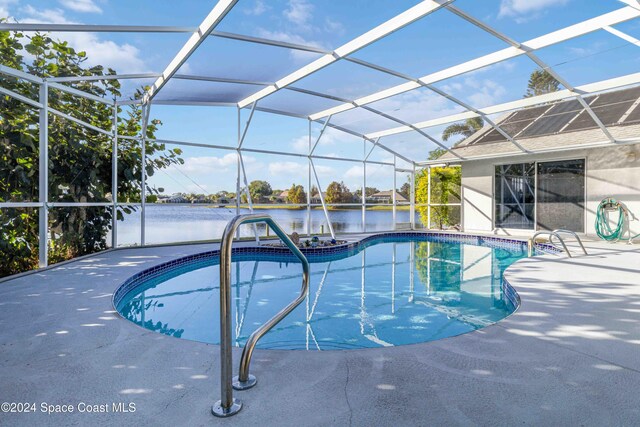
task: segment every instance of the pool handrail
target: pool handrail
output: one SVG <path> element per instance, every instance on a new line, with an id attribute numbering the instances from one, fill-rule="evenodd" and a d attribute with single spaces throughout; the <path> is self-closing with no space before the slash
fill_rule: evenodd
<path id="1" fill-rule="evenodd" d="M 552 231 L 555 233 L 550 236 L 549 241 L 551 244 L 555 246 L 554 242 L 553 241 L 553 236 L 559 236 L 560 233 L 568 234 L 574 236 L 581 248 L 584 254 L 584 255 L 588 255 L 588 253 L 581 239 L 578 234 L 570 230 L 562 229 L 556 229 Z"/>
<path id="2" fill-rule="evenodd" d="M 549 242 L 552 246 L 557 247 L 553 241 L 553 237 L 556 237 L 560 242 L 564 251 L 568 257 L 572 258 L 573 256 L 570 251 L 560 233 L 570 234 L 574 236 L 580 245 L 585 255 L 589 255 L 588 254 L 579 236 L 574 232 L 568 230 L 560 229 L 556 229 L 551 231 L 546 230 L 542 230 L 535 233 L 528 241 L 528 255 L 529 257 L 533 256 L 534 251 L 536 242 L 535 239 L 540 235 L 549 235 Z"/>
<path id="3" fill-rule="evenodd" d="M 262 336 L 270 330 L 299 305 L 307 297 L 309 286 L 310 266 L 306 257 L 270 215 L 253 213 L 238 215 L 231 219 L 225 228 L 220 246 L 220 334 L 221 384 L 221 400 L 217 401 L 212 408 L 212 414 L 221 417 L 227 417 L 235 414 L 242 409 L 242 402 L 233 398 L 233 389 L 244 390 L 253 387 L 257 381 L 255 377 L 249 373 L 250 362 L 255 346 Z M 231 329 L 231 291 L 230 287 L 231 279 L 231 250 L 234 236 L 240 224 L 263 222 L 267 224 L 302 263 L 303 273 L 302 288 L 298 297 L 252 333 L 244 347 L 241 358 L 238 377 L 232 378 L 233 363 L 232 358 Z"/>

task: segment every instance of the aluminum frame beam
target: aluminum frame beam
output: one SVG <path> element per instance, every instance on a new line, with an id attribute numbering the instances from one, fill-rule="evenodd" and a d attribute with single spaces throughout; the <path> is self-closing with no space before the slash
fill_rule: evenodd
<path id="1" fill-rule="evenodd" d="M 252 120 L 257 103 L 253 103 L 251 109 L 250 114 L 247 120 L 244 128 L 238 142 L 238 150 L 240 150 L 241 149 L 245 139 Z M 244 165 L 242 161 L 242 159 L 240 159 L 242 166 L 244 172 Z M 250 211 L 253 212 L 253 210 Z"/>
<path id="2" fill-rule="evenodd" d="M 256 107 L 256 110 L 269 113 L 298 118 L 303 119 L 307 119 L 309 117 L 298 114 L 262 107 Z M 365 135 L 347 128 L 337 125 L 329 123 L 328 127 L 332 128 L 357 137 L 366 139 L 372 142 L 375 138 L 370 138 Z M 414 161 L 399 153 L 387 147 L 381 143 L 378 143 L 378 146 L 382 149 L 394 155 L 408 163 L 414 164 Z M 320 120 L 311 120 L 314 122 L 321 123 L 324 123 Z"/>
<path id="3" fill-rule="evenodd" d="M 118 222 L 117 218 L 118 196 L 118 105 L 113 105 L 112 132 L 113 136 L 112 149 L 112 208 L 112 247 L 118 247 Z"/>
<path id="4" fill-rule="evenodd" d="M 36 108 L 41 109 L 45 106 L 41 102 L 35 101 L 29 98 L 8 89 L 6 89 L 0 86 L 0 93 L 6 95 L 24 103 Z"/>
<path id="5" fill-rule="evenodd" d="M 49 88 L 51 88 L 77 96 L 83 98 L 108 105 L 113 106 L 115 102 L 114 100 L 110 100 L 106 98 L 100 97 L 96 95 L 76 89 L 72 87 L 63 85 L 47 80 Z"/>
<path id="6" fill-rule="evenodd" d="M 285 152 L 271 150 L 248 148 L 241 148 L 240 151 L 247 152 L 265 154 L 278 155 L 302 158 L 310 158 L 322 160 L 331 160 L 357 163 L 361 163 L 362 159 L 349 158 L 343 157 L 335 157 L 316 155 L 310 155 L 301 153 Z M 196 143 L 192 142 L 162 139 L 147 139 L 148 142 L 153 142 L 176 145 L 187 146 L 216 149 L 231 151 L 236 151 L 239 149 L 234 146 L 224 146 L 202 143 Z M 390 162 L 374 161 L 368 161 L 367 163 L 388 166 L 394 165 Z M 124 137 L 120 136 L 118 137 L 121 139 Z"/>
<path id="7" fill-rule="evenodd" d="M 615 142 L 615 140 L 606 127 L 586 102 L 580 93 L 576 91 L 574 86 L 572 85 L 548 64 L 540 59 L 526 43 L 519 43 L 502 33 L 469 14 L 458 9 L 453 6 L 449 5 L 447 9 L 468 22 L 478 27 L 498 39 L 518 49 L 524 50 L 526 56 L 528 57 L 542 69 L 547 71 L 552 77 L 567 89 L 575 94 L 576 98 L 590 116 L 605 135 L 611 142 Z M 522 147 L 510 138 L 498 128 L 497 129 L 499 132 L 522 150 L 525 151 Z"/>
<path id="8" fill-rule="evenodd" d="M 453 159 L 449 160 L 445 160 L 439 159 L 421 162 L 416 162 L 416 166 L 421 167 L 425 167 L 431 165 L 454 165 L 463 163 L 468 161 L 505 158 L 516 157 L 528 154 L 527 153 L 515 152 L 510 152 L 495 154 L 491 154 L 467 157 L 463 160 L 457 160 Z M 543 149 L 532 151 L 533 154 L 557 153 L 585 149 L 607 147 L 611 147 L 611 142 L 607 140 L 583 144 L 576 144 L 553 148 Z M 631 145 L 640 144 L 640 138 L 616 139 L 616 145 Z"/>
<path id="9" fill-rule="evenodd" d="M 576 97 L 576 93 L 566 89 L 546 94 L 517 100 L 478 109 L 486 115 L 488 115 L 510 111 L 522 108 Z M 587 84 L 575 87 L 574 90 L 582 95 L 586 95 L 640 83 L 640 73 L 636 73 L 610 79 Z M 480 116 L 472 111 L 468 111 L 435 119 L 414 123 L 413 126 L 423 129 Z M 407 126 L 404 126 L 381 131 L 370 133 L 365 136 L 372 138 L 387 136 L 412 131 L 413 129 Z"/>
<path id="10" fill-rule="evenodd" d="M 640 47 L 640 40 L 612 27 L 608 26 L 606 26 L 602 28 L 611 34 L 639 47 Z"/>
<path id="11" fill-rule="evenodd" d="M 353 101 L 340 97 L 325 94 L 305 89 L 293 87 L 287 87 L 286 89 L 328 99 L 349 103 L 353 103 Z M 367 106 L 361 106 L 361 108 L 379 116 L 403 125 L 410 126 L 410 124 L 396 117 Z M 459 157 L 459 155 L 434 138 L 419 129 L 413 129 L 441 148 L 449 152 L 454 156 Z M 391 151 L 389 152 L 395 156 L 398 156 L 410 163 L 412 162 L 398 153 Z M 379 143 L 379 138 L 375 138 L 376 145 L 388 151 L 389 151 L 384 145 Z M 367 138 L 363 135 L 355 132 L 354 135 L 358 135 L 371 142 L 375 140 Z M 383 68 L 372 64 L 367 65 L 374 69 Z M 363 61 L 358 61 L 361 65 L 367 63 Z M 390 70 L 389 73 L 393 73 Z"/>
<path id="12" fill-rule="evenodd" d="M 38 123 L 39 135 L 39 201 L 41 205 L 39 208 L 39 233 L 39 249 L 38 256 L 40 268 L 47 267 L 48 263 L 48 249 L 49 245 L 48 222 L 49 170 L 48 157 L 49 159 L 48 134 L 48 85 L 45 83 L 39 87 L 39 99 L 41 106 L 39 113 L 39 125 Z"/>
<path id="13" fill-rule="evenodd" d="M 82 120 L 81 120 L 55 109 L 48 107 L 48 112 L 63 118 L 74 123 L 92 130 L 98 133 L 104 134 L 105 135 L 112 136 L 111 131 L 108 131 L 90 124 Z"/>
<path id="14" fill-rule="evenodd" d="M 525 152 L 527 151 L 499 126 L 479 110 L 475 108 L 463 101 L 437 88 L 432 85 L 423 83 L 420 79 L 409 76 L 391 69 L 373 64 L 366 61 L 353 59 L 353 62 L 363 66 L 369 68 L 412 82 L 415 82 L 428 89 L 468 110 L 480 115 L 486 123 L 488 123 L 491 127 L 502 135 L 514 145 L 518 147 L 521 151 Z M 442 147 L 453 153 L 446 147 L 442 144 L 438 144 Z M 360 108 L 368 109 L 366 106 L 361 106 Z M 371 111 L 375 111 L 377 110 L 369 109 Z M 427 138 L 432 139 L 429 135 Z M 410 124 L 405 124 L 410 127 Z"/>
<path id="15" fill-rule="evenodd" d="M 148 139 L 147 136 L 147 129 L 150 116 L 150 112 L 151 104 L 144 104 L 142 112 L 142 134 L 140 142 L 141 144 L 141 237 L 141 245 L 145 246 L 146 240 L 146 175 L 146 144 Z"/>
<path id="16" fill-rule="evenodd" d="M 352 54 L 357 51 L 430 14 L 443 7 L 454 0 L 447 0 L 443 5 L 432 0 L 425 0 L 408 9 L 374 28 L 344 44 L 336 49 L 330 54 L 326 54 L 321 57 L 280 79 L 273 85 L 271 85 L 247 97 L 239 102 L 238 106 L 242 108 L 271 94 L 337 61 L 342 58 Z"/>
<path id="17" fill-rule="evenodd" d="M 607 26 L 613 25 L 640 17 L 640 10 L 628 6 L 544 35 L 530 40 L 524 43 L 530 50 L 537 50 L 599 30 Z M 526 54 L 526 49 L 511 46 L 506 48 L 442 70 L 420 77 L 421 81 L 426 84 L 431 84 L 510 59 Z M 380 100 L 418 88 L 420 84 L 416 82 L 408 82 L 356 99 L 354 104 L 345 104 L 327 109 L 310 115 L 311 120 L 315 120 L 331 114 L 336 114 L 363 105 Z"/>
<path id="18" fill-rule="evenodd" d="M 144 97 L 144 102 L 148 104 L 154 97 L 188 59 L 234 6 L 239 0 L 219 0 L 197 29 L 191 36 L 165 69 L 162 74 L 147 91 Z"/>
<path id="19" fill-rule="evenodd" d="M 4 65 L 0 65 L 0 73 L 29 81 L 38 84 L 43 84 L 45 80 L 44 79 L 22 71 Z"/>
<path id="20" fill-rule="evenodd" d="M 313 154 L 319 143 L 331 119 L 330 115 L 325 121 L 321 130 L 315 142 L 311 148 L 309 152 L 309 156 L 313 155 Z"/>
<path id="21" fill-rule="evenodd" d="M 309 155 L 309 161 L 317 184 L 319 196 L 328 227 L 332 238 L 335 239 L 335 235 L 333 227 L 330 218 L 323 194 L 321 184 L 312 158 Z"/>

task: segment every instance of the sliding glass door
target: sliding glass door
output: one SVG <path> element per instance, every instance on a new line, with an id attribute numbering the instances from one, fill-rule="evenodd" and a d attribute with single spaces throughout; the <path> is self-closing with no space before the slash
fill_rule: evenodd
<path id="1" fill-rule="evenodd" d="M 495 228 L 538 230 L 566 229 L 577 232 L 584 232 L 585 206 L 585 159 L 499 165 L 495 166 L 494 221 Z"/>
<path id="2" fill-rule="evenodd" d="M 535 163 L 524 163 L 520 164 L 498 165 L 495 170 L 495 227 L 500 228 L 523 229 L 533 229 L 534 225 L 534 207 L 535 197 L 534 193 L 535 183 Z"/>
<path id="3" fill-rule="evenodd" d="M 537 199 L 536 220 L 537 228 L 542 230 L 565 229 L 577 232 L 584 232 L 585 210 L 585 159 L 546 162 L 537 163 Z"/>

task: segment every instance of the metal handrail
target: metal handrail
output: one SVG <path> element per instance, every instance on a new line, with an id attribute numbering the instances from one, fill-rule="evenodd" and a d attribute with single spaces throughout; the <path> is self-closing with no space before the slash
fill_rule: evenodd
<path id="1" fill-rule="evenodd" d="M 242 401 L 233 398 L 233 389 L 243 390 L 255 386 L 257 379 L 249 373 L 251 359 L 255 346 L 261 337 L 277 324 L 302 302 L 308 294 L 310 271 L 309 262 L 301 251 L 275 221 L 268 214 L 245 214 L 235 216 L 227 225 L 224 231 L 220 247 L 220 323 L 221 395 L 221 400 L 217 401 L 212 408 L 213 414 L 220 417 L 227 417 L 235 414 L 242 409 Z M 256 223 L 263 222 L 267 224 L 302 263 L 303 271 L 302 287 L 299 296 L 264 324 L 251 334 L 243 350 L 238 377 L 232 378 L 231 309 L 230 287 L 231 279 L 231 249 L 234 236 L 239 226 L 244 223 Z"/>
<path id="2" fill-rule="evenodd" d="M 556 229 L 552 231 L 556 234 L 555 235 L 555 236 L 559 236 L 560 233 L 568 234 L 574 236 L 581 248 L 584 254 L 584 255 L 588 255 L 587 251 L 581 240 L 581 239 L 578 234 L 570 230 L 562 229 Z M 551 235 L 549 239 L 550 243 L 555 246 L 553 242 L 553 235 Z"/>
<path id="3" fill-rule="evenodd" d="M 537 236 L 547 234 L 549 235 L 549 241 L 551 245 L 556 246 L 553 242 L 553 237 L 557 237 L 561 244 L 563 249 L 567 255 L 571 258 L 573 257 L 564 240 L 560 235 L 560 233 L 566 233 L 574 235 L 578 241 L 585 255 L 588 255 L 587 252 L 578 235 L 572 231 L 560 229 L 555 229 L 557 230 L 549 231 L 545 230 L 536 232 L 528 241 L 528 255 L 529 257 L 533 256 L 533 252 L 536 244 L 535 240 Z"/>

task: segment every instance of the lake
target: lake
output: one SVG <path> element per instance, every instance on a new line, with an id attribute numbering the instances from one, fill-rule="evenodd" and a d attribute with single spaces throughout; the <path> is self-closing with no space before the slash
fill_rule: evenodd
<path id="1" fill-rule="evenodd" d="M 152 204 L 146 206 L 146 244 L 154 244 L 216 239 L 220 239 L 228 221 L 236 215 L 235 206 L 221 208 L 204 205 L 190 205 Z M 255 212 L 270 214 L 287 233 L 297 232 L 301 234 L 306 234 L 307 220 L 307 209 L 298 210 L 273 208 L 271 209 L 256 209 Z M 329 214 L 335 232 L 362 232 L 362 212 L 360 208 L 351 210 L 331 210 Z M 131 245 L 140 243 L 141 214 L 140 210 L 126 216 L 124 221 L 118 222 L 118 245 Z M 393 230 L 393 218 L 391 210 L 366 210 L 366 232 Z M 323 225 L 325 233 L 329 232 L 323 209 L 312 209 L 311 214 L 311 233 L 320 233 Z M 397 223 L 409 223 L 409 211 L 397 210 Z M 240 230 L 241 236 L 253 236 L 253 225 L 241 225 Z M 265 224 L 257 224 L 259 235 L 266 235 Z M 249 209 L 241 209 L 241 213 L 250 213 Z"/>

